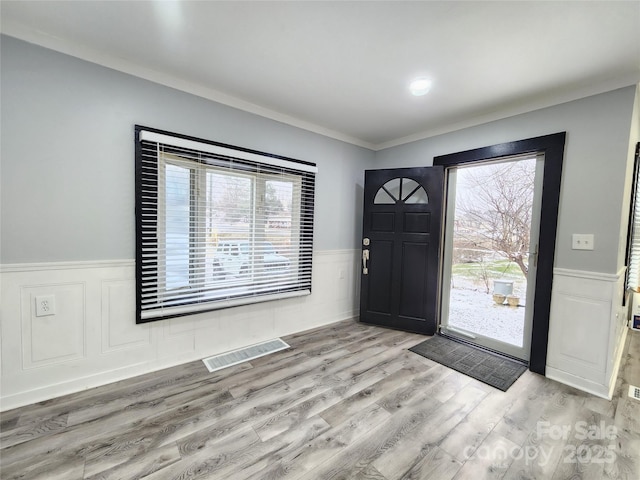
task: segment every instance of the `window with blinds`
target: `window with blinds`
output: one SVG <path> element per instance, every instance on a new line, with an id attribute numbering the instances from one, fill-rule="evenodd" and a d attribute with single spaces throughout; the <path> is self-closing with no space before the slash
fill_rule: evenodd
<path id="1" fill-rule="evenodd" d="M 136 126 L 136 213 L 137 241 L 136 264 L 138 323 L 240 305 L 309 294 L 311 290 L 314 198 L 316 168 L 314 164 L 143 127 Z"/>
<path id="2" fill-rule="evenodd" d="M 637 143 L 635 151 L 634 176 L 633 180 L 630 218 L 628 234 L 627 249 L 627 288 L 635 291 L 639 291 L 640 283 L 640 185 L 640 143 Z"/>

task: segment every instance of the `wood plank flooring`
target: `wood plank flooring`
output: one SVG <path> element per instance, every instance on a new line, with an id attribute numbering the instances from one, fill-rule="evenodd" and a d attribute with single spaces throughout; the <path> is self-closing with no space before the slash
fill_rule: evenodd
<path id="1" fill-rule="evenodd" d="M 406 350 L 426 337 L 346 321 L 284 338 L 292 348 L 212 374 L 198 361 L 0 414 L 0 479 L 112 479 L 116 480 L 223 479 L 292 479 L 313 480 L 330 479 L 383 480 L 406 479 L 552 479 L 640 479 L 640 402 L 627 398 L 628 384 L 640 385 L 640 333 L 629 334 L 613 401 L 602 400 L 527 371 L 504 393 Z"/>

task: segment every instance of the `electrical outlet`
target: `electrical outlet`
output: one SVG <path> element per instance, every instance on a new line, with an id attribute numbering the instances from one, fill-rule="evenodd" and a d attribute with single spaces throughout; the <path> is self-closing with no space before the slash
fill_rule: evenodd
<path id="1" fill-rule="evenodd" d="M 594 234 L 572 234 L 572 249 L 577 250 L 594 250 Z"/>
<path id="2" fill-rule="evenodd" d="M 36 317 L 40 317 L 44 316 L 55 315 L 55 295 L 41 295 L 35 297 L 36 307 Z"/>

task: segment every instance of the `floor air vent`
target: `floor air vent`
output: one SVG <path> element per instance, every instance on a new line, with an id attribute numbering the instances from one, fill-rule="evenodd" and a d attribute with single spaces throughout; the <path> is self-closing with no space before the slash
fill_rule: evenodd
<path id="1" fill-rule="evenodd" d="M 629 397 L 636 399 L 636 400 L 640 400 L 640 387 L 635 387 L 637 386 L 630 385 L 629 392 Z"/>
<path id="2" fill-rule="evenodd" d="M 212 372 L 248 361 L 273 353 L 289 348 L 291 346 L 279 338 L 257 344 L 228 352 L 204 359 L 203 361 L 209 372 Z"/>

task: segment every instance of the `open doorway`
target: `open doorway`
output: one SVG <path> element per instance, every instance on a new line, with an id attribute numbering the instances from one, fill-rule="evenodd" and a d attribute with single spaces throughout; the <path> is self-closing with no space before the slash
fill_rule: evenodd
<path id="1" fill-rule="evenodd" d="M 528 154 L 447 168 L 447 210 L 445 232 L 440 332 L 525 361 L 529 361 L 536 277 L 540 210 L 544 164 L 544 155 Z"/>
<path id="2" fill-rule="evenodd" d="M 533 318 L 530 337 L 529 370 L 544 375 L 546 370 L 546 362 L 549 328 L 549 321 L 556 241 L 557 223 L 562 175 L 562 169 L 566 131 L 553 134 L 478 148 L 434 157 L 433 166 L 443 166 L 446 172 L 452 168 L 511 157 L 544 154 L 544 162 L 540 215 L 540 221 L 535 282 L 535 297 L 533 301 Z M 527 300 L 531 305 L 531 296 Z"/>

